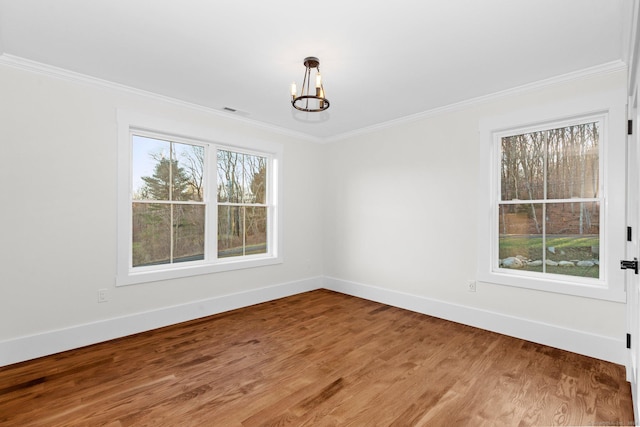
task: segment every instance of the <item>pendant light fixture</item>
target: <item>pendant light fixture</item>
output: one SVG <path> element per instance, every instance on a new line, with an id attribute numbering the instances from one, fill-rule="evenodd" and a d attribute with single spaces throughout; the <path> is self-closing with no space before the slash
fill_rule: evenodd
<path id="1" fill-rule="evenodd" d="M 320 62 L 318 58 L 314 57 L 308 57 L 304 59 L 305 73 L 300 94 L 298 96 L 296 83 L 292 83 L 291 88 L 292 106 L 298 110 L 308 112 L 320 112 L 328 109 L 330 105 L 329 100 L 325 98 L 325 94 L 319 67 Z M 311 90 L 312 71 L 315 67 L 315 87 Z"/>

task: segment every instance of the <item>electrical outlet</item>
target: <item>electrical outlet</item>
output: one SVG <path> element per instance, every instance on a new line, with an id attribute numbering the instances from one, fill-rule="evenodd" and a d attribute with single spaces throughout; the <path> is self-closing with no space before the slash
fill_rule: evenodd
<path id="1" fill-rule="evenodd" d="M 472 280 L 471 280 L 469 281 L 468 282 L 468 291 L 471 292 L 476 292 L 476 281 Z"/>
<path id="2" fill-rule="evenodd" d="M 98 303 L 108 302 L 108 290 L 106 289 L 99 289 L 98 292 Z"/>

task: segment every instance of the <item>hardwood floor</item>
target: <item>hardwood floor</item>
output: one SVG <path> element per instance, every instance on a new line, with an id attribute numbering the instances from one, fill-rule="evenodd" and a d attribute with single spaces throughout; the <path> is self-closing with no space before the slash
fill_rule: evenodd
<path id="1" fill-rule="evenodd" d="M 0 425 L 8 426 L 473 426 L 594 425 L 634 425 L 630 391 L 622 366 L 329 291 L 319 290 L 39 359 L 0 368 Z"/>

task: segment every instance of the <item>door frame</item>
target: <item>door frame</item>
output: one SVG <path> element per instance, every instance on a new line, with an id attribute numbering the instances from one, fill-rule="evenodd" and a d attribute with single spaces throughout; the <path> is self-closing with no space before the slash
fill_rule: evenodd
<path id="1" fill-rule="evenodd" d="M 640 151 L 638 133 L 638 95 L 636 87 L 635 95 L 629 97 L 628 108 L 628 118 L 633 121 L 633 132 L 626 137 L 627 151 L 627 185 L 626 208 L 627 217 L 626 226 L 631 228 L 631 240 L 626 242 L 626 259 L 640 258 Z M 631 385 L 635 419 L 639 420 L 638 399 L 640 395 L 640 277 L 630 270 L 625 276 L 625 283 L 627 299 L 627 326 L 629 354 L 627 370 L 627 379 Z"/>
<path id="2" fill-rule="evenodd" d="M 627 190 L 627 202 L 626 213 L 634 217 L 627 219 L 627 227 L 631 222 L 635 227 L 632 234 L 632 242 L 627 243 L 627 257 L 640 256 L 640 178 L 637 178 L 640 173 L 640 91 L 639 85 L 640 77 L 640 27 L 640 0 L 633 0 L 626 4 L 631 17 L 626 33 L 627 37 L 625 50 L 628 67 L 628 119 L 633 121 L 632 132 L 627 138 L 627 152 L 629 156 L 627 163 L 627 178 L 635 176 L 636 182 L 631 186 L 632 191 Z M 626 275 L 627 311 L 627 331 L 632 334 L 627 369 L 627 378 L 631 386 L 634 414 L 636 422 L 640 419 L 639 397 L 640 393 L 640 277 L 631 273 Z M 634 175 L 630 175 L 631 168 L 635 168 Z"/>

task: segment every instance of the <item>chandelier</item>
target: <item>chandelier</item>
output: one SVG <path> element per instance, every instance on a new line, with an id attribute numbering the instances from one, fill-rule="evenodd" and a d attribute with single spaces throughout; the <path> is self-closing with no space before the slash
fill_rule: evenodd
<path id="1" fill-rule="evenodd" d="M 297 90 L 296 83 L 292 83 L 291 88 L 292 106 L 298 110 L 308 112 L 320 112 L 328 109 L 330 105 L 329 100 L 325 98 L 325 94 L 319 67 L 319 59 L 315 57 L 308 57 L 304 59 L 305 73 L 302 85 L 302 89 L 300 95 L 297 94 Z M 312 93 L 310 88 L 311 84 L 311 69 L 316 68 L 315 77 L 315 93 Z"/>

